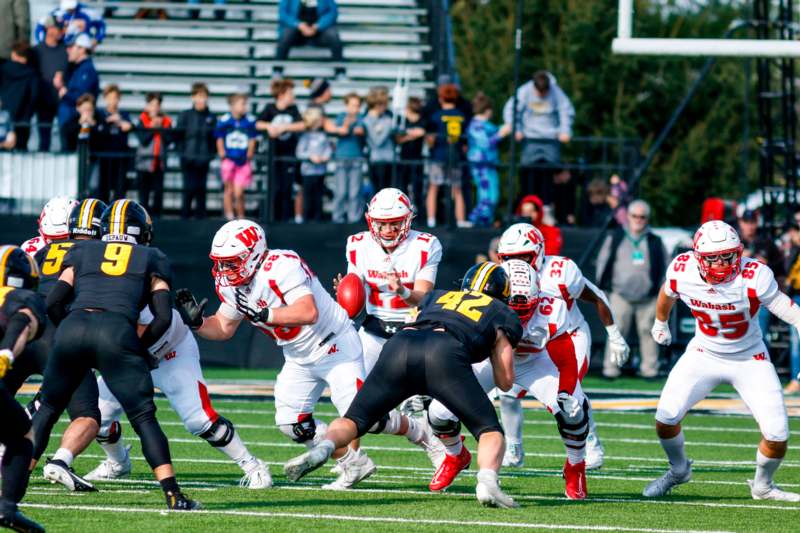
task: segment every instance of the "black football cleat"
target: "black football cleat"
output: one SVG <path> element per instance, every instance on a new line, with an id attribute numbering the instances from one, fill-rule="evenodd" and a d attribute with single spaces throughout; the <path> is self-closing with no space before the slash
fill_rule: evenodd
<path id="1" fill-rule="evenodd" d="M 43 469 L 43 477 L 53 483 L 59 483 L 66 487 L 69 491 L 84 492 L 96 492 L 97 488 L 92 484 L 76 474 L 71 467 L 67 466 L 63 461 L 48 459 Z"/>
<path id="2" fill-rule="evenodd" d="M 23 533 L 44 533 L 45 531 L 44 527 L 32 520 L 26 517 L 20 511 L 15 511 L 14 513 L 6 515 L 0 515 L 0 528 L 4 528 Z"/>
<path id="3" fill-rule="evenodd" d="M 202 508 L 201 504 L 198 502 L 187 498 L 182 492 L 178 491 L 173 492 L 169 491 L 165 493 L 168 509 L 175 511 L 189 511 L 198 510 Z"/>

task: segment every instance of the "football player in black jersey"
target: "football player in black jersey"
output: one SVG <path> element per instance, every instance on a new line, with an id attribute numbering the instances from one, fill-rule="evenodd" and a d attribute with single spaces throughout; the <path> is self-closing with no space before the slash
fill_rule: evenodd
<path id="1" fill-rule="evenodd" d="M 476 493 L 481 504 L 502 507 L 516 507 L 514 500 L 502 492 L 498 483 L 498 475 L 505 447 L 503 432 L 494 408 L 475 377 L 471 365 L 490 357 L 496 385 L 503 390 L 509 390 L 514 380 L 513 349 L 524 334 L 517 314 L 506 305 L 510 293 L 508 275 L 498 265 L 486 262 L 467 271 L 460 291 L 432 290 L 421 303 L 417 319 L 391 338 L 384 346 L 377 364 L 369 375 L 344 416 L 331 423 L 324 441 L 304 454 L 287 462 L 283 470 L 290 480 L 295 481 L 324 464 L 335 449 L 363 435 L 387 413 L 405 399 L 416 394 L 428 395 L 440 401 L 456 414 L 478 441 L 478 463 L 480 468 Z"/>
<path id="2" fill-rule="evenodd" d="M 44 301 L 42 296 L 34 292 L 39 281 L 39 272 L 34 260 L 20 248 L 7 245 L 0 247 L 0 354 L 0 378 L 4 377 L 13 366 L 16 358 L 21 354 L 27 343 L 41 336 L 46 326 Z M 44 528 L 21 514 L 16 507 L 26 492 L 29 476 L 29 467 L 33 450 L 31 424 L 27 414 L 1 380 L 0 383 L 0 441 L 5 447 L 2 463 L 2 487 L 0 491 L 0 526 L 23 532 L 43 532 Z"/>
<path id="3" fill-rule="evenodd" d="M 144 455 L 165 492 L 168 508 L 175 510 L 191 510 L 199 508 L 199 504 L 185 497 L 180 491 L 171 462 L 168 442 L 156 419 L 148 348 L 158 340 L 169 327 L 172 318 L 170 291 L 171 269 L 168 259 L 160 250 L 148 246 L 152 238 L 152 224 L 149 215 L 138 203 L 130 200 L 117 200 L 102 214 L 103 240 L 79 241 L 69 249 L 63 261 L 63 271 L 47 298 L 47 313 L 58 328 L 53 352 L 48 362 L 43 381 L 40 406 L 33 419 L 34 435 L 34 457 L 39 458 L 46 448 L 51 430 L 88 368 L 95 368 L 101 372 L 109 388 L 122 405 L 131 424 L 141 441 Z M 139 312 L 148 304 L 155 318 L 139 338 L 136 327 Z"/>
<path id="4" fill-rule="evenodd" d="M 74 458 L 86 449 L 98 433 L 101 415 L 98 406 L 98 386 L 93 372 L 88 369 L 67 406 L 67 411 L 72 421 L 64 432 L 59 449 L 44 467 L 43 474 L 46 479 L 60 483 L 72 491 L 94 491 L 96 487 L 73 472 L 70 466 Z M 46 297 L 57 282 L 63 268 L 63 260 L 68 250 L 79 240 L 101 239 L 101 215 L 107 206 L 102 201 L 90 198 L 77 203 L 68 216 L 68 238 L 50 241 L 33 256 L 40 269 L 39 293 Z M 40 339 L 28 345 L 23 353 L 16 360 L 14 366 L 3 379 L 8 390 L 14 395 L 31 375 L 38 374 L 43 375 L 52 346 L 56 328 L 51 322 Z M 38 404 L 38 395 L 28 406 L 29 414 L 33 414 Z"/>

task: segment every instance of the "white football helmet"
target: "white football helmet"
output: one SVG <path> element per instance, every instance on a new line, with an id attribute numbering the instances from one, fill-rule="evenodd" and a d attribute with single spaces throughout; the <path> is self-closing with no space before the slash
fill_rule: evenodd
<path id="1" fill-rule="evenodd" d="M 538 272 L 541 268 L 544 262 L 545 255 L 544 244 L 544 238 L 539 230 L 533 225 L 526 223 L 518 223 L 509 227 L 501 236 L 498 246 L 498 256 L 504 261 L 511 259 L 523 259 L 529 263 Z"/>
<path id="2" fill-rule="evenodd" d="M 39 230 L 40 235 L 48 240 L 56 240 L 65 239 L 69 236 L 68 229 L 68 223 L 69 217 L 74 206 L 78 205 L 78 201 L 65 196 L 59 196 L 51 199 L 46 203 L 42 210 L 38 220 Z"/>
<path id="3" fill-rule="evenodd" d="M 397 246 L 407 237 L 411 227 L 411 222 L 414 216 L 412 205 L 407 195 L 397 188 L 385 188 L 376 193 L 369 203 L 365 217 L 370 231 L 374 239 L 385 248 L 393 248 Z M 396 222 L 401 222 L 399 229 L 387 225 Z"/>
<path id="4" fill-rule="evenodd" d="M 212 273 L 219 286 L 237 286 L 249 283 L 259 268 L 268 250 L 265 232 L 259 224 L 245 219 L 238 219 L 226 223 L 215 234 L 209 256 L 214 263 Z"/>
<path id="5" fill-rule="evenodd" d="M 520 320 L 524 326 L 528 323 L 538 304 L 539 296 L 539 288 L 538 275 L 532 266 L 527 262 L 517 259 L 511 259 L 506 261 L 501 265 L 509 277 L 510 287 L 510 296 L 508 300 L 509 307 L 516 311 L 519 316 Z"/>
<path id="6" fill-rule="evenodd" d="M 743 247 L 738 234 L 734 228 L 722 221 L 710 221 L 703 224 L 695 233 L 693 241 L 694 256 L 697 260 L 700 271 L 705 280 L 710 283 L 725 283 L 735 278 L 739 273 Z"/>

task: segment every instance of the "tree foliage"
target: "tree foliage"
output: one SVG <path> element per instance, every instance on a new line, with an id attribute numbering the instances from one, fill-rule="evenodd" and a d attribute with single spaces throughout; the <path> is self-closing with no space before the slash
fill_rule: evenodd
<path id="1" fill-rule="evenodd" d="M 647 150 L 697 76 L 704 59 L 612 55 L 611 42 L 616 32 L 617 4 L 615 0 L 524 0 L 521 84 L 538 68 L 552 71 L 576 107 L 575 135 L 586 136 L 639 137 Z M 657 224 L 691 225 L 698 221 L 702 199 L 712 195 L 736 198 L 750 191 L 756 182 L 755 165 L 751 164 L 743 181 L 741 163 L 745 76 L 743 59 L 720 59 L 693 99 L 640 184 L 640 194 L 652 203 Z M 498 109 L 513 91 L 513 45 L 515 0 L 459 0 L 451 8 L 458 71 L 467 96 L 481 89 L 494 99 Z M 693 3 L 658 0 L 637 0 L 634 31 L 641 36 L 720 38 L 734 20 L 750 16 L 745 3 L 714 0 Z M 752 100 L 750 116 L 757 105 Z M 751 116 L 753 134 L 757 133 Z"/>

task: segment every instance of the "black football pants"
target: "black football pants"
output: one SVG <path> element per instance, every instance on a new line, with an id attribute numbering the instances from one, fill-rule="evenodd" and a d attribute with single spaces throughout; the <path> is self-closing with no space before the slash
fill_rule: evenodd
<path id="1" fill-rule="evenodd" d="M 45 372 L 41 393 L 41 404 L 33 419 L 34 437 L 34 458 L 39 459 L 46 448 L 52 428 L 67 405 L 70 398 L 88 369 L 95 368 L 101 373 L 108 387 L 121 404 L 133 428 L 141 440 L 143 453 L 151 468 L 171 463 L 168 442 L 155 417 L 156 408 L 153 399 L 153 385 L 149 367 L 142 354 L 135 326 L 122 314 L 111 312 L 93 312 L 78 310 L 70 313 L 59 327 L 55 336 L 55 346 Z"/>
<path id="2" fill-rule="evenodd" d="M 473 373 L 470 360 L 461 343 L 448 333 L 431 330 L 402 330 L 387 341 L 375 366 L 370 373 L 344 416 L 356 423 L 359 437 L 363 435 L 377 422 L 408 397 L 419 394 L 428 395 L 440 401 L 466 426 L 476 439 L 486 432 L 502 430 L 494 408 Z"/>
<path id="3" fill-rule="evenodd" d="M 27 487 L 29 476 L 28 468 L 31 460 L 33 447 L 31 441 L 24 437 L 32 427 L 30 421 L 25 411 L 1 381 L 0 383 L 0 442 L 6 447 L 0 469 L 2 476 L 2 483 L 0 501 L 0 516 L 6 516 L 12 514 L 16 511 L 16 505 L 23 497 Z"/>

